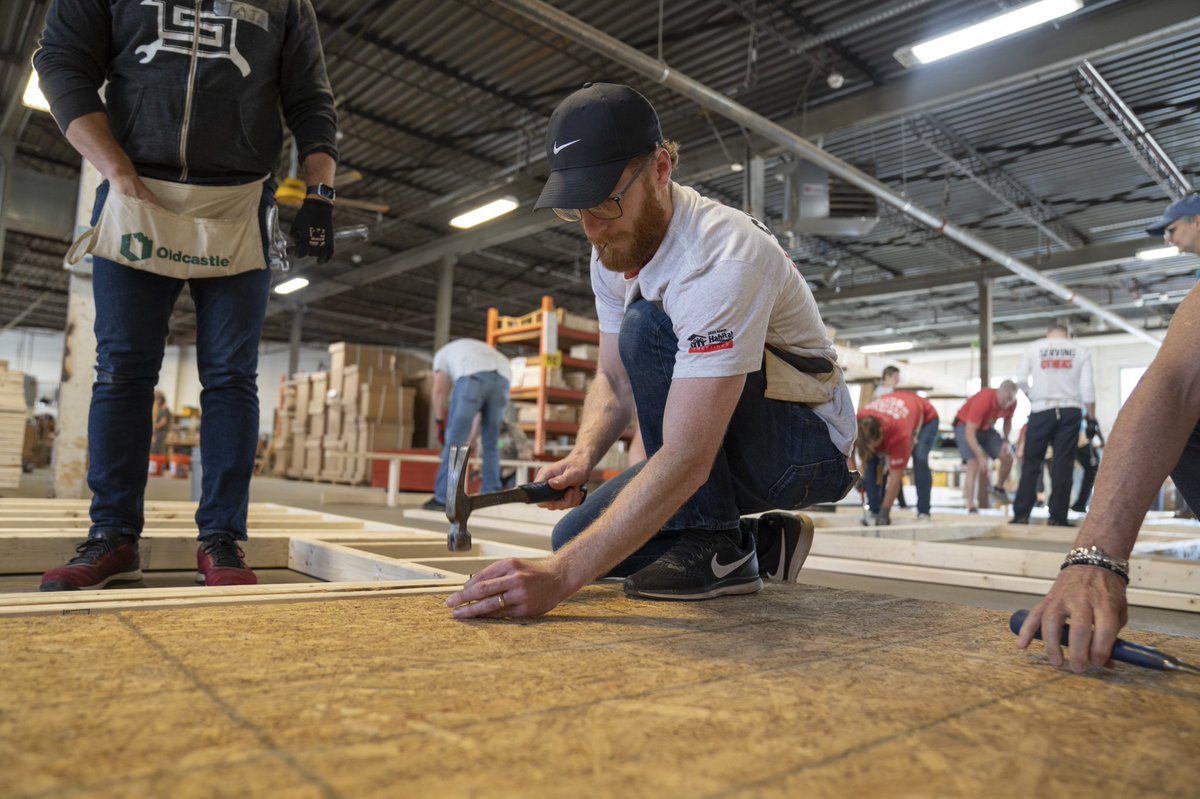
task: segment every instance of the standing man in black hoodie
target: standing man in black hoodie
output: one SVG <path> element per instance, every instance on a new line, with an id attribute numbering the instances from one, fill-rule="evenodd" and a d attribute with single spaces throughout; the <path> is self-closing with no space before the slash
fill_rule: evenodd
<path id="1" fill-rule="evenodd" d="M 208 585 L 255 584 L 238 543 L 247 539 L 248 497 L 258 431 L 257 352 L 270 289 L 267 218 L 275 199 L 272 173 L 282 148 L 282 118 L 294 137 L 309 189 L 292 228 L 299 254 L 331 258 L 336 115 L 315 17 L 309 0 L 53 0 L 34 65 L 56 121 L 73 147 L 104 176 L 93 207 L 93 280 L 96 309 L 97 366 L 89 419 L 89 485 L 93 493 L 90 533 L 70 562 L 43 575 L 41 590 L 76 590 L 141 579 L 138 542 L 142 529 L 152 402 L 174 304 L 187 281 L 196 307 L 196 350 L 201 383 L 203 491 L 196 518 L 199 533 L 198 570 Z M 232 238 L 242 244 L 228 256 L 216 250 Z"/>

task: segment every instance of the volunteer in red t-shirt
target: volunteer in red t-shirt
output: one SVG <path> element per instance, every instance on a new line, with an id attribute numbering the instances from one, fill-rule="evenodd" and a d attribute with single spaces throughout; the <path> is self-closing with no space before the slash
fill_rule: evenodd
<path id="1" fill-rule="evenodd" d="M 956 415 L 954 421 L 956 443 L 967 468 L 964 490 L 969 513 L 978 513 L 976 479 L 989 480 L 989 458 L 999 458 L 1001 467 L 994 493 L 1005 502 L 1009 500 L 1003 488 L 1012 467 L 1013 457 L 1009 441 L 1016 402 L 1017 385 L 1012 381 L 1006 380 L 997 388 L 985 388 L 969 398 Z M 1003 436 L 995 431 L 993 426 L 996 419 L 1003 419 Z"/>
<path id="2" fill-rule="evenodd" d="M 929 454 L 937 439 L 938 414 L 930 402 L 917 394 L 907 391 L 895 391 L 872 401 L 857 413 L 858 422 L 857 451 L 863 463 L 865 487 L 867 491 L 870 517 L 877 526 L 890 525 L 890 510 L 900 491 L 904 470 L 911 455 L 918 498 L 918 520 L 927 520 L 930 515 L 930 501 L 932 478 L 928 463 Z M 878 472 L 881 458 L 886 460 L 888 473 L 886 493 L 882 491 L 882 476 Z"/>

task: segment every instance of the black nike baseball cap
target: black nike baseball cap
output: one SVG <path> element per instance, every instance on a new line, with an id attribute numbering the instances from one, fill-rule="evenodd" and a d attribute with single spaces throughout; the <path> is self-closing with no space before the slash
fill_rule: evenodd
<path id="1" fill-rule="evenodd" d="M 565 98 L 551 115 L 546 138 L 546 155 L 552 171 L 534 207 L 582 209 L 595 207 L 612 195 L 626 165 L 632 158 L 649 153 L 661 145 L 663 140 L 659 119 L 652 105 L 643 95 L 627 85 L 591 82 Z"/>

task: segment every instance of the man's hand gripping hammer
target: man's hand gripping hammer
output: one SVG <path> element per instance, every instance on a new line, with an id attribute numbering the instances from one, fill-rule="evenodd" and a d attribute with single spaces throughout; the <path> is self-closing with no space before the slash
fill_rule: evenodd
<path id="1" fill-rule="evenodd" d="M 467 494 L 466 489 L 471 451 L 469 446 L 456 446 L 451 449 L 448 477 L 446 515 L 451 524 L 448 535 L 448 550 L 453 551 L 469 551 L 472 545 L 471 536 L 467 526 L 468 517 L 475 509 L 514 502 L 533 504 L 561 499 L 568 489 L 554 489 L 546 482 L 524 484 L 511 489 L 471 496 Z M 586 497 L 586 489 L 580 489 Z"/>

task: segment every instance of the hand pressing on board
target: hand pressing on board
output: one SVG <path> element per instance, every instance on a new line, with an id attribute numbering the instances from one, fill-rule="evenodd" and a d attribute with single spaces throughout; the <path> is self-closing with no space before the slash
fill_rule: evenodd
<path id="1" fill-rule="evenodd" d="M 1111 652 L 1119 631 L 1127 622 L 1127 608 L 1124 581 L 1117 575 L 1105 569 L 1091 566 L 1072 566 L 1061 571 L 1050 591 L 1030 613 L 1022 627 L 1018 639 L 1018 648 L 1026 649 L 1040 629 L 1049 663 L 1060 667 L 1064 661 L 1060 646 L 1068 645 L 1070 668 L 1076 673 L 1083 673 L 1089 665 L 1112 667 Z M 1060 641 L 1063 623 L 1070 624 L 1070 641 Z"/>
<path id="2" fill-rule="evenodd" d="M 456 619 L 485 618 L 529 617 L 544 615 L 577 590 L 568 587 L 565 577 L 560 573 L 558 558 L 551 557 L 543 560 L 507 559 L 491 564 L 471 577 L 460 591 L 450 596 L 446 601 Z"/>

